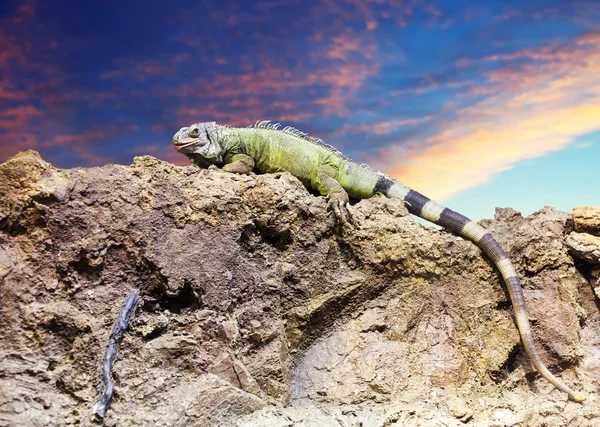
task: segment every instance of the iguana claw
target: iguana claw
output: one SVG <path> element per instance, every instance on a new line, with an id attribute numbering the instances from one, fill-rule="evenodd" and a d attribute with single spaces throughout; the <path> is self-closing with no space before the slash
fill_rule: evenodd
<path id="1" fill-rule="evenodd" d="M 332 192 L 327 196 L 328 200 L 329 209 L 333 211 L 337 221 L 339 221 L 343 226 L 354 227 L 354 222 L 351 214 L 348 208 L 349 203 L 349 199 L 347 193 L 343 192 Z"/>

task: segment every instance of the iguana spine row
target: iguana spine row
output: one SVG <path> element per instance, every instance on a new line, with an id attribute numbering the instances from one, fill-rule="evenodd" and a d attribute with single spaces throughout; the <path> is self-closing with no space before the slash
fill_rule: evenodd
<path id="1" fill-rule="evenodd" d="M 258 128 L 275 130 L 289 134 L 310 142 L 328 150 L 335 154 L 341 159 L 355 163 L 352 159 L 346 156 L 336 148 L 333 146 L 324 142 L 321 138 L 313 137 L 308 134 L 288 125 L 282 129 L 278 128 L 282 125 L 279 123 L 273 123 L 269 120 L 264 120 L 262 121 L 258 121 L 254 124 L 248 126 L 248 128 Z M 368 165 L 363 163 L 359 165 L 364 168 L 380 174 L 382 173 L 374 170 Z"/>

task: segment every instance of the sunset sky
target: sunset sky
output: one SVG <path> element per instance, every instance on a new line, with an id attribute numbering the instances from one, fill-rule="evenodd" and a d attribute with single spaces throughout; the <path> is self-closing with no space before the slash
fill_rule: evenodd
<path id="1" fill-rule="evenodd" d="M 511 207 L 527 215 L 547 204 L 569 212 L 575 204 L 600 205 L 600 0 L 579 1 L 391 0 L 142 1 L 4 1 L 0 2 L 0 162 L 24 149 L 34 149 L 57 167 L 99 166 L 108 163 L 129 164 L 136 155 L 148 154 L 182 165 L 190 162 L 172 149 L 171 136 L 181 127 L 201 120 L 241 126 L 268 119 L 295 127 L 325 140 L 356 160 L 383 171 L 407 185 L 476 220 L 492 217 L 496 206 Z"/>

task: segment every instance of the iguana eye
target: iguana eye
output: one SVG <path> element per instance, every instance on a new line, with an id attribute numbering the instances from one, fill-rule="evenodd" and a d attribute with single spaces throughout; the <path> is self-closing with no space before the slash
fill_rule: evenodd
<path id="1" fill-rule="evenodd" d="M 192 138 L 196 138 L 199 137 L 200 131 L 198 127 L 194 127 L 194 128 L 190 130 L 188 135 Z"/>

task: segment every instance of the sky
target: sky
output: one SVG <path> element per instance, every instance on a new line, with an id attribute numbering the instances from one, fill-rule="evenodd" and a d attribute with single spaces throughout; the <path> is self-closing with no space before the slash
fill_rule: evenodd
<path id="1" fill-rule="evenodd" d="M 61 168 L 98 166 L 109 163 L 130 164 L 135 156 L 148 154 L 182 166 L 190 161 L 172 148 L 172 136 L 181 126 L 209 121 L 243 127 L 260 120 L 272 120 L 321 138 L 355 160 L 382 171 L 414 189 L 474 219 L 492 218 L 496 207 L 510 207 L 527 215 L 548 205 L 567 212 L 575 205 L 600 205 L 600 0 L 489 1 L 481 0 L 350 0 L 178 1 L 128 0 L 93 2 L 74 1 L 2 0 L 0 4 L 0 163 L 26 148 L 39 151 L 44 159 Z"/>

